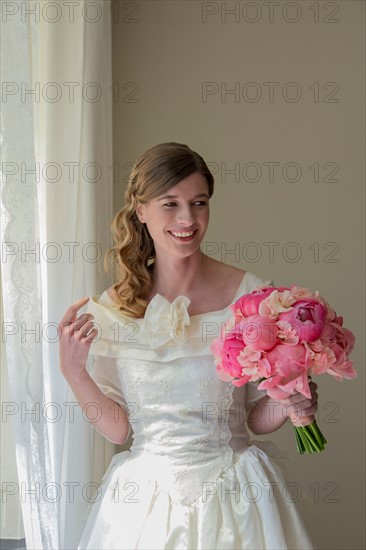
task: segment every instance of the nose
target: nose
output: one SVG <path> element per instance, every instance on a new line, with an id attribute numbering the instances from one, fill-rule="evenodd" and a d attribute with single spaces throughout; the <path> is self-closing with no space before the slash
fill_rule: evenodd
<path id="1" fill-rule="evenodd" d="M 195 217 L 193 209 L 194 208 L 189 205 L 185 205 L 187 206 L 181 206 L 178 211 L 177 214 L 177 219 L 178 223 L 182 225 L 189 226 L 193 225 L 194 221 L 195 221 Z"/>

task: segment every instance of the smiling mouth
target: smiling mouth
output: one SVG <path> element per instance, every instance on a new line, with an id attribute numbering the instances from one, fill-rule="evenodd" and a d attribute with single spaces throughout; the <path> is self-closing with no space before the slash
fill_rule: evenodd
<path id="1" fill-rule="evenodd" d="M 197 229 L 193 231 L 188 231 L 176 232 L 168 231 L 169 234 L 176 240 L 183 241 L 181 242 L 186 242 L 190 241 L 194 239 L 198 229 Z"/>

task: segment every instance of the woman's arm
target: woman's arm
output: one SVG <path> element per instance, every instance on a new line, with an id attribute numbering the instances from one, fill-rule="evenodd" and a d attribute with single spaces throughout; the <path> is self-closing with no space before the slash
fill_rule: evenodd
<path id="1" fill-rule="evenodd" d="M 69 307 L 60 323 L 58 331 L 60 342 L 60 370 L 70 386 L 83 411 L 85 417 L 110 441 L 117 444 L 122 444 L 126 441 L 129 431 L 129 422 L 127 414 L 122 407 L 106 396 L 91 377 L 86 369 L 86 363 L 91 343 L 97 334 L 97 330 L 92 323 L 93 315 L 89 314 L 84 314 L 77 318 L 77 311 L 87 303 L 88 298 L 83 298 Z M 93 404 L 95 406 L 87 406 Z"/>
<path id="2" fill-rule="evenodd" d="M 83 411 L 83 416 L 104 436 L 113 443 L 118 444 L 124 444 L 128 437 L 129 429 L 129 420 L 127 414 L 123 408 L 105 395 L 88 373 L 86 370 L 78 377 L 65 377 L 69 384 L 79 404 Z M 87 406 L 92 404 L 95 406 Z"/>
<path id="3" fill-rule="evenodd" d="M 275 400 L 268 396 L 263 397 L 250 411 L 247 418 L 247 427 L 256 435 L 270 433 L 278 429 L 290 418 L 291 422 L 296 426 L 303 426 L 312 422 L 317 409 L 317 403 L 318 395 L 316 391 L 318 385 L 310 381 L 309 385 L 311 393 L 311 399 L 306 398 L 302 394 L 297 392 L 286 400 Z"/>

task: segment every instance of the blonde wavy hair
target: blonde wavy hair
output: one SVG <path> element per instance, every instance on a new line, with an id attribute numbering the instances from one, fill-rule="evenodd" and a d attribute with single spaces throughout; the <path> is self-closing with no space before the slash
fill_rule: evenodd
<path id="1" fill-rule="evenodd" d="M 122 312 L 131 317 L 138 318 L 143 317 L 148 304 L 147 297 L 151 289 L 152 281 L 152 269 L 155 259 L 155 249 L 154 244 L 146 225 L 139 220 L 136 213 L 137 203 L 146 203 L 151 199 L 158 197 L 189 176 L 195 173 L 200 173 L 207 180 L 209 197 L 214 193 L 214 178 L 202 157 L 184 144 L 169 142 L 156 145 L 149 149 L 135 162 L 130 175 L 128 185 L 124 195 L 125 205 L 114 217 L 111 224 L 111 228 L 114 244 L 108 249 L 104 261 L 105 268 L 108 269 L 108 261 L 113 258 L 112 266 L 115 272 L 115 278 L 118 282 L 113 285 L 115 300 Z"/>

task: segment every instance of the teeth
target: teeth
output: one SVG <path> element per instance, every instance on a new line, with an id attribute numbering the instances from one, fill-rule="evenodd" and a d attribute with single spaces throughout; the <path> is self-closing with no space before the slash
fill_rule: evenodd
<path id="1" fill-rule="evenodd" d="M 172 232 L 173 235 L 179 237 L 188 237 L 194 234 L 193 230 L 192 232 L 180 232 L 178 233 Z"/>

